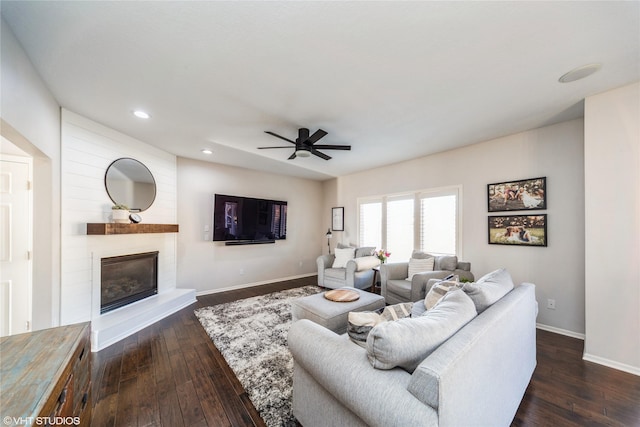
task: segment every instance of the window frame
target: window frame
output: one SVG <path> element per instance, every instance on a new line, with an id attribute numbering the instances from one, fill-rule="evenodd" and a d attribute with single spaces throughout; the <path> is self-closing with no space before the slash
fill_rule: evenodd
<path id="1" fill-rule="evenodd" d="M 463 239 L 462 227 L 463 221 L 463 209 L 462 205 L 463 197 L 463 189 L 462 185 L 452 185 L 441 187 L 381 195 L 361 197 L 357 199 L 357 233 L 359 246 L 361 243 L 361 234 L 360 205 L 370 203 L 381 203 L 381 248 L 387 248 L 387 204 L 389 200 L 397 200 L 410 198 L 414 198 L 414 212 L 413 245 L 414 249 L 421 249 L 421 228 L 422 220 L 421 209 L 422 199 L 426 197 L 438 197 L 452 195 L 456 195 L 456 239 L 455 243 L 456 255 L 459 259 L 463 257 L 462 243 Z"/>

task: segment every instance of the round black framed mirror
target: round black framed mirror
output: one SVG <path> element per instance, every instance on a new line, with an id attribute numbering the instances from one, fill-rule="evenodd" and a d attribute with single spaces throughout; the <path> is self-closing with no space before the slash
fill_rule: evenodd
<path id="1" fill-rule="evenodd" d="M 130 158 L 119 158 L 110 164 L 105 174 L 105 188 L 110 198 L 114 204 L 126 205 L 130 211 L 137 212 L 141 212 L 147 210 L 154 202 L 156 195 L 156 183 L 154 178 L 149 169 L 142 163 L 137 160 Z"/>

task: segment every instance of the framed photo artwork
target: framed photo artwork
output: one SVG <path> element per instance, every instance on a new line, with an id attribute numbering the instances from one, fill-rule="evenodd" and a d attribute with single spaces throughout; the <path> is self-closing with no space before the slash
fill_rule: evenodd
<path id="1" fill-rule="evenodd" d="M 344 231 L 344 207 L 336 207 L 332 208 L 332 230 L 335 231 Z"/>
<path id="2" fill-rule="evenodd" d="M 501 216 L 488 216 L 488 236 L 489 244 L 509 245 L 520 246 L 535 246 L 546 247 L 548 243 L 547 228 L 547 214 L 539 215 L 523 215 Z"/>
<path id="3" fill-rule="evenodd" d="M 546 177 L 541 177 L 517 181 L 488 184 L 488 212 L 547 209 L 546 184 Z"/>

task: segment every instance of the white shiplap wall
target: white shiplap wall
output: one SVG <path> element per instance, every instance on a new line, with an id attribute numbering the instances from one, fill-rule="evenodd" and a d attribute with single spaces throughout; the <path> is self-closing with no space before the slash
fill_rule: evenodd
<path id="1" fill-rule="evenodd" d="M 86 223 L 110 222 L 112 203 L 104 187 L 104 175 L 111 162 L 122 157 L 134 158 L 147 166 L 156 180 L 157 194 L 153 205 L 141 214 L 145 223 L 177 224 L 177 174 L 176 157 L 69 111 L 63 109 L 61 131 L 61 244 L 61 325 L 93 320 L 99 316 L 99 283 L 95 283 L 101 276 L 94 271 L 100 266 L 100 257 L 121 255 L 158 250 L 158 286 L 160 294 L 174 290 L 176 286 L 176 233 L 99 236 L 86 236 Z"/>

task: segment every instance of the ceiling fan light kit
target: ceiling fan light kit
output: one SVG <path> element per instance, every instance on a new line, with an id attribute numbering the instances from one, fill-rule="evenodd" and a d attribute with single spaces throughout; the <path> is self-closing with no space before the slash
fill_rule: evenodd
<path id="1" fill-rule="evenodd" d="M 303 158 L 307 158 L 314 155 L 328 161 L 332 158 L 318 150 L 351 150 L 351 145 L 315 145 L 315 143 L 328 134 L 325 130 L 319 129 L 311 135 L 308 128 L 300 128 L 298 131 L 298 138 L 294 141 L 270 131 L 264 131 L 266 133 L 286 141 L 295 145 L 295 152 L 287 159 L 291 160 L 297 157 Z M 259 149 L 293 148 L 290 146 L 271 146 L 269 147 L 257 147 Z"/>

